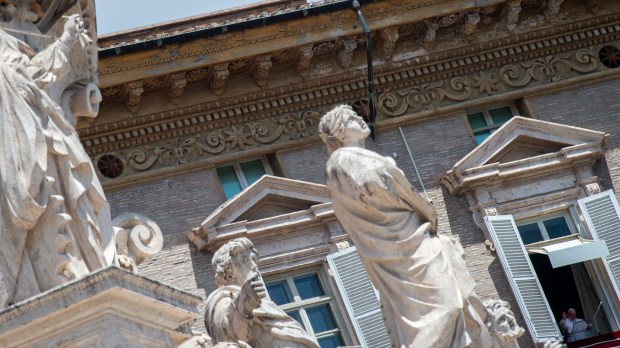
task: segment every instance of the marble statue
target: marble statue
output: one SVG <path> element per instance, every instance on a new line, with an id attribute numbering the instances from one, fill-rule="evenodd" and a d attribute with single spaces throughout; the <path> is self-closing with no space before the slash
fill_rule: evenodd
<path id="1" fill-rule="evenodd" d="M 218 289 L 211 293 L 206 301 L 205 323 L 208 333 L 216 347 L 228 347 L 281 348 L 297 348 L 319 347 L 314 338 L 305 331 L 301 325 L 282 310 L 273 302 L 266 298 L 266 288 L 257 267 L 258 261 L 258 254 L 251 241 L 244 237 L 229 241 L 217 250 L 213 257 L 212 262 L 215 273 L 215 282 Z"/>
<path id="2" fill-rule="evenodd" d="M 62 0 L 41 4 L 31 0 L 0 1 L 0 145 L 0 309 L 108 265 L 119 264 L 114 230 L 105 196 L 90 159 L 81 144 L 74 127 L 77 117 L 96 117 L 101 96 L 97 86 L 97 53 L 94 29 L 94 4 L 86 0 L 80 2 L 89 3 L 92 14 L 88 19 L 92 33 L 85 29 L 84 17 L 80 14 L 60 16 L 76 5 L 75 1 Z"/>
<path id="3" fill-rule="evenodd" d="M 486 308 L 488 313 L 486 323 L 488 329 L 494 341 L 496 347 L 509 348 L 518 348 L 519 346 L 517 340 L 520 337 L 525 333 L 525 329 L 519 326 L 508 302 L 501 300 L 489 300 L 484 302 Z"/>
<path id="4" fill-rule="evenodd" d="M 415 348 L 420 347 L 492 347 L 493 343 L 485 324 L 487 310 L 474 292 L 474 283 L 468 272 L 463 257 L 464 251 L 458 242 L 437 233 L 437 217 L 434 207 L 413 188 L 392 158 L 381 156 L 364 148 L 364 143 L 370 131 L 362 119 L 349 107 L 344 105 L 337 107 L 322 117 L 319 126 L 320 136 L 327 146 L 328 158 L 326 173 L 326 185 L 330 195 L 335 214 L 355 245 L 372 282 L 379 293 L 386 325 L 393 343 L 397 347 Z"/>

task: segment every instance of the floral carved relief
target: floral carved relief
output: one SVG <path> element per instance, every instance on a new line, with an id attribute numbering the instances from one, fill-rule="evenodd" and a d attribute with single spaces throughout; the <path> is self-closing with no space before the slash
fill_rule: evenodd
<path id="1" fill-rule="evenodd" d="M 126 151 L 117 155 L 125 160 L 129 169 L 135 172 L 140 172 L 153 169 L 191 162 L 207 156 L 248 149 L 265 144 L 296 139 L 315 134 L 321 113 L 317 111 L 303 111 L 305 112 L 292 113 L 265 120 L 229 126 L 204 134 L 164 141 L 160 143 Z"/>
<path id="2" fill-rule="evenodd" d="M 525 86 L 557 81 L 583 74 L 593 72 L 599 68 L 597 57 L 591 48 L 577 50 L 574 54 L 567 53 L 560 55 L 543 57 L 517 64 L 509 64 L 502 67 L 478 72 L 465 77 L 456 77 L 449 80 L 432 82 L 383 93 L 378 97 L 378 110 L 380 114 L 389 117 L 400 116 L 408 112 L 417 112 L 431 109 L 472 98 L 494 94 Z"/>

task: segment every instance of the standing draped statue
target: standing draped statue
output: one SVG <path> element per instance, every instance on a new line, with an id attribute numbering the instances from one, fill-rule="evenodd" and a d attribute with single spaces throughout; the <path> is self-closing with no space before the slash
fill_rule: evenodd
<path id="1" fill-rule="evenodd" d="M 437 234 L 437 217 L 434 207 L 415 191 L 392 158 L 382 156 L 364 148 L 364 142 L 369 133 L 369 129 L 361 118 L 349 106 L 338 106 L 323 117 L 319 125 L 320 136 L 327 146 L 329 157 L 326 170 L 326 182 L 335 214 L 355 245 L 372 282 L 379 293 L 386 326 L 396 347 L 417 348 L 421 347 L 480 348 L 495 346 L 485 324 L 487 311 L 474 291 L 474 283 L 466 267 L 463 257 L 464 252 L 459 243 L 445 236 Z"/>
<path id="2" fill-rule="evenodd" d="M 42 18 L 41 6 L 34 0 L 0 2 L 0 134 L 0 308 L 14 303 L 113 263 L 115 258 L 114 235 L 104 194 L 89 158 L 81 144 L 74 128 L 77 116 L 95 116 L 101 96 L 96 86 L 96 46 L 86 32 L 80 16 L 74 15 L 66 18 L 60 39 L 42 36 L 34 24 Z"/>

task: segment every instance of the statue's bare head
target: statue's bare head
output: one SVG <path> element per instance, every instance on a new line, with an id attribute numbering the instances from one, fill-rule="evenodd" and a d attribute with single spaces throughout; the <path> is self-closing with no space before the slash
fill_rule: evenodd
<path id="1" fill-rule="evenodd" d="M 510 340 L 518 338 L 525 333 L 524 329 L 518 325 L 514 313 L 510 310 L 510 306 L 508 302 L 501 300 L 491 300 L 484 303 L 488 314 L 486 322 L 487 327 L 490 333 L 496 336 L 502 340 Z"/>
<path id="2" fill-rule="evenodd" d="M 328 155 L 345 145 L 349 142 L 354 143 L 362 143 L 370 133 L 370 129 L 366 125 L 362 118 L 348 105 L 339 105 L 324 115 L 319 124 L 319 133 L 323 141 L 327 146 Z"/>
<path id="3" fill-rule="evenodd" d="M 242 237 L 230 241 L 219 248 L 214 254 L 212 260 L 212 264 L 215 274 L 215 282 L 218 287 L 229 285 L 236 285 L 241 286 L 247 278 L 250 272 L 257 272 L 258 258 L 258 254 L 253 244 L 248 238 Z"/>

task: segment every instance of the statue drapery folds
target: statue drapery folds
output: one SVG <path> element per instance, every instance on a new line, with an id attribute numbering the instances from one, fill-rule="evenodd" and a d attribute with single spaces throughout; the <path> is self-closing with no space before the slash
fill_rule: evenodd
<path id="1" fill-rule="evenodd" d="M 42 8 L 36 1 L 23 1 L 0 2 L 0 117 L 2 125 L 0 132 L 0 243 L 3 247 L 0 253 L 0 308 L 9 305 L 94 270 L 113 263 L 114 257 L 113 232 L 104 194 L 89 158 L 81 144 L 74 128 L 77 116 L 96 116 L 100 95 L 96 85 L 96 56 L 91 56 L 96 49 L 94 41 L 85 29 L 82 15 L 73 15 L 62 19 L 50 17 L 49 12 L 75 5 L 75 1 L 54 1 L 54 8 Z M 41 33 L 37 24 L 44 19 L 48 26 L 56 29 Z M 60 37 L 56 39 L 48 34 L 62 28 Z"/>

